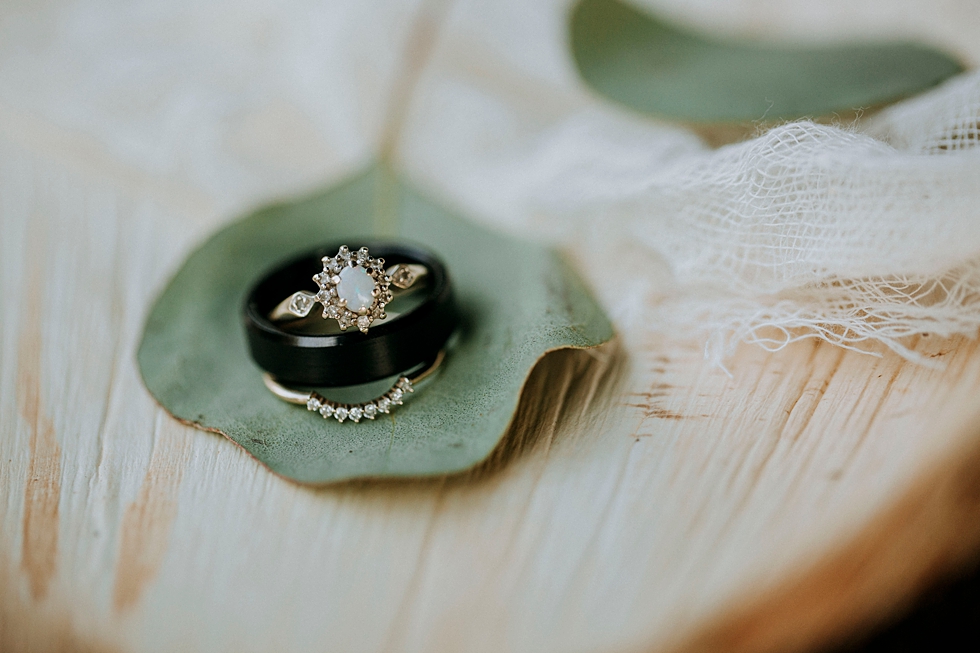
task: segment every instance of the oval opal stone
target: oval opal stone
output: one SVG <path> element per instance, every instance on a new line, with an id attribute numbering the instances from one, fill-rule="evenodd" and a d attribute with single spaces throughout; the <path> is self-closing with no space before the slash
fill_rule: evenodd
<path id="1" fill-rule="evenodd" d="M 346 300 L 347 308 L 355 312 L 371 306 L 373 302 L 372 292 L 375 287 L 375 282 L 364 269 L 359 267 L 345 267 L 340 273 L 340 283 L 336 285 L 338 298 Z"/>

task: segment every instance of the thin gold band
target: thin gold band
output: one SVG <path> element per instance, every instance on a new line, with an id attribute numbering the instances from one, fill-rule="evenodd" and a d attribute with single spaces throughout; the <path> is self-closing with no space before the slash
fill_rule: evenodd
<path id="1" fill-rule="evenodd" d="M 334 402 L 313 391 L 301 391 L 289 388 L 277 382 L 267 372 L 262 375 L 265 386 L 277 397 L 291 404 L 306 405 L 308 410 L 319 413 L 324 418 L 336 418 L 340 423 L 348 419 L 358 423 L 362 418 L 374 420 L 378 415 L 388 413 L 397 406 L 402 404 L 406 394 L 415 392 L 415 386 L 434 374 L 445 358 L 445 350 L 441 350 L 432 363 L 410 376 L 400 376 L 392 387 L 384 394 L 370 401 L 353 404 Z"/>

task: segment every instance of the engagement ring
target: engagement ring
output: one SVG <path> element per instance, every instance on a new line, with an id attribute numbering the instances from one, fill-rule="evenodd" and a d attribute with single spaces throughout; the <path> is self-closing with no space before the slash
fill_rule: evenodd
<path id="1" fill-rule="evenodd" d="M 355 326 L 363 333 L 367 333 L 373 322 L 387 319 L 385 308 L 395 296 L 416 286 L 416 282 L 424 278 L 428 271 L 425 265 L 405 263 L 396 264 L 386 268 L 384 258 L 372 258 L 368 247 L 360 247 L 355 254 L 345 245 L 341 245 L 335 256 L 325 256 L 321 258 L 322 270 L 311 277 L 319 287 L 317 294 L 306 290 L 297 291 L 279 303 L 269 314 L 269 319 L 276 322 L 305 318 L 318 301 L 323 307 L 322 318 L 336 320 L 342 331 Z"/>

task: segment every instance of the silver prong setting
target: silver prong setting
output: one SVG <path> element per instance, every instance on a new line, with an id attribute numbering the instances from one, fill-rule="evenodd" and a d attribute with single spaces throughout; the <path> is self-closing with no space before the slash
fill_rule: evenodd
<path id="1" fill-rule="evenodd" d="M 335 256 L 325 256 L 321 258 L 323 269 L 312 277 L 321 290 L 312 298 L 323 305 L 323 319 L 336 319 L 342 331 L 354 327 L 367 334 L 373 321 L 386 318 L 384 308 L 386 303 L 391 300 L 390 288 L 391 280 L 384 272 L 384 260 L 372 258 L 367 247 L 361 247 L 353 254 L 348 246 L 344 245 L 339 248 Z M 346 271 L 359 268 L 366 275 L 357 277 L 373 283 L 374 287 L 370 291 L 370 304 L 364 305 L 366 298 L 351 306 L 349 301 L 340 295 L 345 294 L 341 291 L 345 282 L 344 275 L 352 274 Z"/>
<path id="2" fill-rule="evenodd" d="M 289 299 L 286 310 L 294 316 L 300 318 L 305 317 L 310 313 L 312 308 L 316 302 L 316 296 L 306 291 L 298 291 L 292 295 Z"/>

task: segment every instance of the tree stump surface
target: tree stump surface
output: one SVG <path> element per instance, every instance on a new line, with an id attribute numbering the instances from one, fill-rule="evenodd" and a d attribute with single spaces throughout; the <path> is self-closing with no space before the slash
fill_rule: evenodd
<path id="1" fill-rule="evenodd" d="M 134 43 L 103 40 L 126 21 L 98 3 L 74 12 L 56 1 L 33 13 L 6 7 L 5 45 L 0 45 L 0 651 L 187 651 L 792 651 L 809 649 L 881 620 L 934 580 L 968 561 L 980 545 L 980 356 L 977 341 L 920 336 L 910 345 L 941 368 L 911 364 L 885 350 L 879 359 L 811 341 L 774 353 L 742 346 L 724 371 L 706 363 L 698 345 L 630 332 L 598 351 L 552 353 L 535 368 L 507 441 L 488 463 L 468 474 L 436 480 L 349 483 L 314 491 L 277 478 L 227 439 L 179 424 L 158 407 L 140 382 L 134 355 L 149 305 L 193 246 L 246 208 L 340 177 L 412 125 L 376 107 L 426 106 L 397 83 L 404 57 L 424 72 L 429 19 L 449 21 L 441 39 L 468 35 L 465 10 L 432 2 L 316 12 L 294 1 L 290 21 L 190 16 L 215 33 L 161 20 L 159 30 L 184 31 L 221 52 L 167 36 L 165 53 L 188 51 L 173 80 L 148 68 L 149 88 L 120 68 L 127 85 L 113 87 L 111 62 L 155 47 L 152 15 Z M 339 16 L 352 24 L 319 50 L 302 39 Z M 324 87 L 350 100 L 347 113 L 316 111 Z M 346 66 L 301 67 L 314 54 L 331 63 L 336 52 L 355 52 Z M 964 1 L 945 8 L 948 17 L 973 6 Z M 537 92 L 512 79 L 512 94 Z M 285 43 L 310 45 L 297 56 Z M 959 24 L 950 36 L 976 33 Z M 939 35 L 938 18 L 922 23 Z M 86 11 L 106 20 L 86 23 Z"/>

